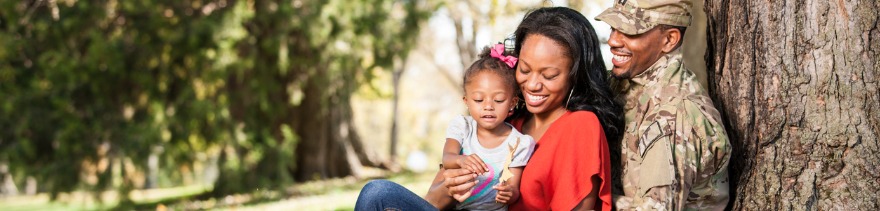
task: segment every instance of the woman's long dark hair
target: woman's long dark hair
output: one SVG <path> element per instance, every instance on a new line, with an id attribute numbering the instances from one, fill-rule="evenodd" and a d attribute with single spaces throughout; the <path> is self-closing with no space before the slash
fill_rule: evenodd
<path id="1" fill-rule="evenodd" d="M 600 50 L 600 45 L 595 31 L 587 19 L 580 13 L 569 8 L 561 7 L 551 7 L 538 9 L 527 14 L 515 31 L 515 44 L 514 55 L 519 56 L 524 41 L 528 35 L 542 35 L 555 41 L 566 49 L 566 53 L 572 60 L 572 68 L 569 74 L 571 92 L 571 96 L 564 106 L 571 111 L 584 110 L 594 112 L 599 120 L 605 133 L 611 155 L 612 169 L 612 182 L 620 185 L 620 151 L 623 128 L 623 109 L 620 103 L 616 101 L 613 93 L 610 89 L 607 74 Z M 519 108 L 515 113 L 528 112 L 523 108 Z"/>

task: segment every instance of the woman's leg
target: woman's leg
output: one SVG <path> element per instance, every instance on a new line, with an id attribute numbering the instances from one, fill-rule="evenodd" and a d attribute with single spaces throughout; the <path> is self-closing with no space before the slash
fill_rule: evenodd
<path id="1" fill-rule="evenodd" d="M 390 181 L 384 180 L 373 180 L 365 185 L 358 197 L 355 207 L 355 211 L 386 210 L 437 210 L 435 207 L 419 196 L 400 185 Z"/>

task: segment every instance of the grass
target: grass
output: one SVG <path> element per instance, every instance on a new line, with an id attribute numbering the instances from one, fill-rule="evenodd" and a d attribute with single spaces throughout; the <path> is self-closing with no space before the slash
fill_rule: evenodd
<path id="1" fill-rule="evenodd" d="M 368 181 L 364 180 L 348 183 L 349 181 L 331 181 L 321 181 L 302 184 L 294 188 L 303 191 L 304 194 L 273 202 L 258 204 L 251 206 L 236 208 L 236 210 L 354 210 L 355 203 L 360 190 Z M 386 178 L 399 184 L 419 195 L 424 195 L 427 191 L 433 178 L 433 172 L 427 173 L 403 173 Z M 318 194 L 309 194 L 311 193 L 320 193 Z"/>
<path id="2" fill-rule="evenodd" d="M 104 210 L 116 208 L 119 204 L 119 200 L 118 193 L 114 191 L 106 191 L 97 196 L 87 192 L 78 191 L 76 192 L 59 194 L 58 199 L 54 201 L 50 200 L 50 196 L 46 193 L 31 195 L 0 197 L 0 210 L 8 211 L 27 210 Z M 210 187 L 199 185 L 190 186 L 132 191 L 129 195 L 136 207 L 142 207 L 146 205 L 160 203 L 164 201 L 171 201 L 200 194 L 209 191 Z"/>
<path id="3" fill-rule="evenodd" d="M 190 186 L 144 190 L 135 190 L 129 195 L 134 204 L 126 207 L 119 207 L 118 194 L 111 191 L 102 193 L 99 200 L 89 193 L 85 192 L 77 192 L 61 194 L 58 200 L 51 201 L 48 194 L 40 194 L 29 196 L 20 196 L 0 197 L 0 210 L 6 211 L 29 210 L 106 210 L 110 209 L 159 210 L 201 210 L 205 209 L 218 210 L 353 210 L 360 190 L 370 179 L 342 178 L 308 182 L 295 184 L 283 191 L 258 190 L 251 193 L 238 194 L 217 198 L 199 199 L 199 196 L 211 191 L 209 186 Z M 419 195 L 424 195 L 427 191 L 435 172 L 421 173 L 403 172 L 384 178 L 400 184 Z"/>

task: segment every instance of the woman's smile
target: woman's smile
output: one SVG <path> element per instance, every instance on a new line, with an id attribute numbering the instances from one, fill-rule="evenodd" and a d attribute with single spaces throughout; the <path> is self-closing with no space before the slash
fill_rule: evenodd
<path id="1" fill-rule="evenodd" d="M 527 93 L 525 93 L 526 98 L 527 100 L 526 101 L 529 106 L 532 106 L 537 107 L 544 103 L 548 98 L 548 95 L 542 95 Z"/>

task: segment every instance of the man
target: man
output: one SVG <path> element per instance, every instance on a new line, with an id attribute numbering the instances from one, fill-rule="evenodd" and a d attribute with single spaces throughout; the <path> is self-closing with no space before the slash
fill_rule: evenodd
<path id="1" fill-rule="evenodd" d="M 690 0 L 616 0 L 613 6 L 595 18 L 609 24 L 614 29 L 608 41 L 613 55 L 612 75 L 615 79 L 613 89 L 625 103 L 625 117 L 626 125 L 622 143 L 623 193 L 616 192 L 614 198 L 617 209 L 654 210 L 720 210 L 725 208 L 729 197 L 727 167 L 731 148 L 719 114 L 705 90 L 692 73 L 682 63 L 682 55 L 679 49 L 686 28 L 690 23 Z"/>

